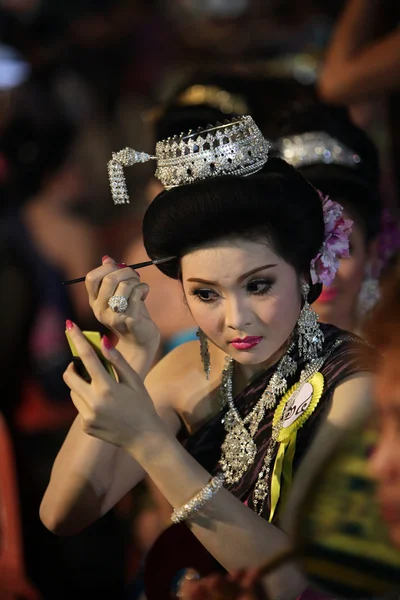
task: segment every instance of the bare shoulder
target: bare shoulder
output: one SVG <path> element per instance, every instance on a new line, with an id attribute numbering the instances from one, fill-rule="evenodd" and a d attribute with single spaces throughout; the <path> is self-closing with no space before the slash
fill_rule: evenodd
<path id="1" fill-rule="evenodd" d="M 371 410 L 373 400 L 372 379 L 372 374 L 369 372 L 358 372 L 344 379 L 336 388 L 333 395 L 330 408 L 326 416 L 326 420 L 332 424 L 345 428 L 362 418 Z"/>
<path id="2" fill-rule="evenodd" d="M 185 422 L 189 428 L 195 428 L 198 423 L 205 421 L 213 415 L 216 409 L 215 398 L 220 382 L 225 358 L 225 354 L 217 348 L 210 346 L 211 364 L 211 375 L 209 380 L 206 379 L 200 355 L 200 345 L 198 341 L 191 341 L 177 347 L 159 361 L 153 368 L 146 379 L 146 386 L 155 404 L 167 406 L 173 409 Z"/>
<path id="3" fill-rule="evenodd" d="M 174 395 L 177 390 L 181 390 L 181 386 L 188 384 L 190 389 L 197 387 L 201 387 L 205 379 L 202 367 L 199 348 L 200 346 L 198 340 L 190 341 L 178 346 L 162 358 L 153 368 L 150 372 L 146 380 L 146 385 L 155 390 L 169 388 Z"/>
<path id="4" fill-rule="evenodd" d="M 311 446 L 304 460 L 311 471 L 318 465 L 337 443 L 338 439 L 347 431 L 360 425 L 371 412 L 373 404 L 372 375 L 366 372 L 358 372 L 345 379 L 336 387 L 329 407 L 322 419 L 318 430 Z"/>

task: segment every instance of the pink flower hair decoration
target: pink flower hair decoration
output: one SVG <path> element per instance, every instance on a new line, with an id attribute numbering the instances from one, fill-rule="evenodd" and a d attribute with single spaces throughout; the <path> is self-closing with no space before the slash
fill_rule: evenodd
<path id="1" fill-rule="evenodd" d="M 324 196 L 322 192 L 318 190 L 319 195 L 322 203 L 325 228 L 324 240 L 318 253 L 310 264 L 310 271 L 312 284 L 321 283 L 327 286 L 331 285 L 334 279 L 339 266 L 339 259 L 349 257 L 349 236 L 352 229 L 353 221 L 348 219 L 343 218 L 343 207 L 338 203 L 330 199 L 329 196 Z"/>

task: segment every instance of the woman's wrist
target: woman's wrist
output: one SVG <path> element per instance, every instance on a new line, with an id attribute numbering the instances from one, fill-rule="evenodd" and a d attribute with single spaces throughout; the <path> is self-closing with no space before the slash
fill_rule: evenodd
<path id="1" fill-rule="evenodd" d="M 170 432 L 161 418 L 156 414 L 147 417 L 145 422 L 141 423 L 131 440 L 125 446 L 125 450 L 146 470 L 151 465 L 160 461 L 169 443 L 175 440 L 174 436 Z"/>
<path id="2" fill-rule="evenodd" d="M 159 347 L 159 342 L 157 341 L 145 347 L 137 345 L 120 338 L 116 346 L 118 350 L 129 364 L 138 374 L 143 381 L 152 367 L 152 366 Z"/>

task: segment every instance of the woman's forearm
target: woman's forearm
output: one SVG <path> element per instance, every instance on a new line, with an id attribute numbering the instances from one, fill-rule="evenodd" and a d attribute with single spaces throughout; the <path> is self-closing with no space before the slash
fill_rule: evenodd
<path id="1" fill-rule="evenodd" d="M 381 0 L 349 0 L 345 5 L 332 34 L 326 57 L 326 63 L 338 60 L 348 60 L 355 56 L 366 44 L 370 44 L 374 38 L 377 16 L 377 12 L 380 7 Z"/>
<path id="2" fill-rule="evenodd" d="M 143 381 L 144 381 L 155 362 L 159 346 L 157 341 L 152 348 L 148 349 L 138 348 L 122 340 L 117 343 L 116 347 L 128 363 L 139 375 Z"/>
<path id="3" fill-rule="evenodd" d="M 80 415 L 73 424 L 53 466 L 51 477 L 40 507 L 40 517 L 45 526 L 54 533 L 61 535 L 72 535 L 80 531 L 102 516 L 115 505 L 118 500 L 143 478 L 144 473 L 140 466 L 122 449 L 90 436 L 82 430 Z"/>
<path id="4" fill-rule="evenodd" d="M 382 94 L 395 86 L 398 79 L 398 70 L 399 66 L 397 45 L 398 41 L 398 32 L 394 31 L 383 37 L 376 39 L 376 26 L 381 9 L 381 0 L 350 0 L 347 4 L 332 35 L 318 82 L 319 91 L 324 100 L 336 103 L 355 103 L 369 99 L 370 95 Z"/>
<path id="5" fill-rule="evenodd" d="M 321 96 L 327 101 L 336 103 L 353 104 L 364 101 L 400 88 L 400 30 L 397 30 L 364 49 L 355 57 L 341 61 L 328 62 L 323 69 L 318 85 Z"/>
<path id="6" fill-rule="evenodd" d="M 275 526 L 268 523 L 244 505 L 227 490 L 221 489 L 188 523 L 192 531 L 209 552 L 229 571 L 237 569 L 256 566 L 290 546 L 287 536 Z M 171 505 L 175 508 L 180 508 L 208 484 L 210 476 L 166 430 L 148 434 L 139 444 L 135 444 L 128 450 L 136 458 Z M 288 565 L 280 569 L 269 581 L 274 598 L 296 598 L 306 586 L 306 582 L 295 565 Z"/>

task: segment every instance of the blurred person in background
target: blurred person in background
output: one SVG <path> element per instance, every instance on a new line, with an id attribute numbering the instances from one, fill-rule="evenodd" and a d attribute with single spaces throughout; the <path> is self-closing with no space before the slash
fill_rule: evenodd
<path id="1" fill-rule="evenodd" d="M 335 280 L 330 286 L 324 286 L 322 293 L 315 304 L 315 308 L 322 322 L 328 322 L 350 331 L 360 331 L 362 321 L 379 298 L 379 278 L 389 259 L 400 247 L 400 236 L 394 220 L 389 218 L 381 198 L 380 185 L 380 171 L 377 149 L 365 133 L 350 121 L 346 109 L 330 107 L 319 102 L 313 106 L 293 108 L 282 128 L 283 135 L 276 140 L 276 147 L 285 160 L 296 167 L 324 196 L 328 195 L 344 206 L 346 216 L 354 221 L 350 242 L 350 257 L 341 261 Z"/>
<path id="2" fill-rule="evenodd" d="M 348 0 L 345 4 L 343 11 L 335 26 L 318 81 L 318 88 L 322 98 L 328 102 L 345 105 L 359 104 L 400 89 L 400 31 L 398 26 L 400 21 L 400 11 L 398 5 L 387 0 Z M 380 31 L 390 17 L 389 31 Z"/>
<path id="3" fill-rule="evenodd" d="M 53 97 L 43 95 L 37 82 L 31 82 L 20 90 L 22 97 L 0 134 L 0 151 L 4 165 L 1 190 L 2 210 L 0 223 L 2 244 L 0 278 L 4 303 L 0 325 L 3 339 L 8 340 L 1 353 L 1 377 L 5 384 L 1 408 L 7 418 L 13 437 L 16 455 L 27 571 L 45 599 L 68 598 L 85 593 L 92 598 L 105 591 L 112 597 L 121 597 L 124 584 L 124 559 L 125 537 L 115 513 L 110 513 L 94 527 L 75 539 L 57 540 L 41 526 L 38 512 L 41 498 L 49 477 L 53 460 L 76 413 L 70 402 L 68 390 L 62 380 L 62 372 L 70 360 L 70 352 L 64 336 L 64 320 L 71 312 L 81 319 L 87 329 L 93 329 L 94 322 L 83 286 L 70 290 L 62 286 L 62 281 L 75 276 L 96 263 L 100 252 L 95 228 L 77 217 L 75 209 L 81 203 L 86 192 L 78 166 L 71 161 L 71 152 L 76 135 L 75 129 Z"/>
<path id="4" fill-rule="evenodd" d="M 379 420 L 379 441 L 370 459 L 371 469 L 378 482 L 378 498 L 382 511 L 382 515 L 389 525 L 389 532 L 394 543 L 400 548 L 400 372 L 399 368 L 400 360 L 400 260 L 389 278 L 385 280 L 381 300 L 372 314 L 367 326 L 368 340 L 378 348 L 381 353 L 375 380 L 375 394 L 376 404 Z"/>
<path id="5" fill-rule="evenodd" d="M 400 122 L 398 109 L 400 96 L 400 4 L 389 0 L 347 0 L 334 29 L 318 79 L 318 87 L 321 97 L 327 102 L 349 106 L 353 118 L 362 126 L 376 129 L 376 135 L 382 137 L 382 130 L 387 130 L 388 138 L 382 144 L 388 146 L 385 169 L 388 187 L 393 195 L 393 204 L 397 204 L 400 196 Z"/>

